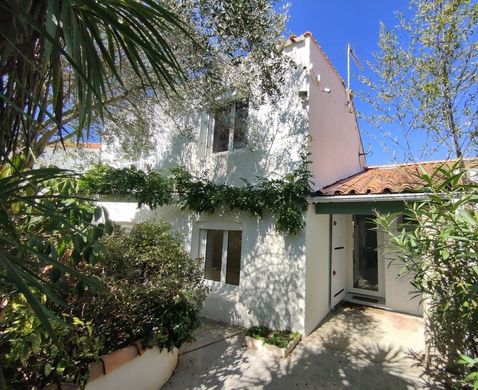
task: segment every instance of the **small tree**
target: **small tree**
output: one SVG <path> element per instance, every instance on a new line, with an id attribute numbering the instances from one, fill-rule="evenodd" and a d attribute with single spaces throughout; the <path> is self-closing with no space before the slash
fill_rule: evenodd
<path id="1" fill-rule="evenodd" d="M 18 146 L 19 152 L 30 154 L 29 165 L 33 165 L 33 158 L 41 155 L 47 145 L 62 139 L 88 137 L 90 128 L 106 137 L 119 139 L 125 150 L 137 152 L 150 148 L 152 106 L 160 103 L 165 106 L 180 105 L 179 110 L 185 110 L 213 99 L 224 89 L 225 74 L 245 80 L 242 85 L 260 84 L 263 89 L 272 90 L 277 89 L 278 42 L 282 36 L 286 17 L 277 0 L 166 0 L 92 2 L 88 1 L 43 1 L 27 2 L 16 0 L 3 5 L 1 33 L 8 38 L 0 44 L 0 75 L 11 80 L 24 79 L 13 84 L 19 94 L 12 94 L 12 83 L 0 83 L 0 89 L 6 97 L 0 96 L 0 105 L 6 109 L 0 115 L 0 125 L 5 135 L 0 138 L 0 160 Z M 109 119 L 108 133 L 103 134 L 102 123 L 103 115 Z M 258 71 L 252 72 L 245 62 L 261 63 Z M 42 106 L 39 115 L 31 115 L 36 106 Z M 31 26 L 32 18 L 38 18 L 40 24 Z M 22 116 L 26 119 L 22 122 L 17 119 Z M 29 47 L 25 52 L 21 51 L 24 46 Z M 18 107 L 26 107 L 23 113 Z"/>
<path id="2" fill-rule="evenodd" d="M 467 0 L 410 0 L 411 19 L 399 14 L 399 23 L 395 29 L 387 30 L 381 25 L 379 44 L 380 51 L 374 55 L 374 61 L 369 64 L 375 78 L 362 77 L 362 81 L 370 92 L 362 97 L 375 109 L 375 113 L 367 118 L 385 137 L 388 144 L 395 144 L 403 153 L 402 157 L 408 160 L 423 159 L 437 150 L 447 151 L 450 157 L 461 157 L 470 153 L 476 153 L 476 141 L 478 122 L 477 100 L 478 94 L 478 41 L 477 37 L 478 3 Z"/>
<path id="3" fill-rule="evenodd" d="M 412 284 L 417 291 L 423 294 L 426 300 L 426 310 L 428 338 L 428 347 L 434 368 L 433 374 L 453 384 L 474 381 L 474 387 L 478 386 L 478 306 L 478 213 L 476 206 L 478 199 L 478 184 L 464 180 L 466 171 L 460 168 L 462 163 L 459 161 L 453 164 L 444 165 L 432 175 L 422 174 L 429 196 L 425 201 L 406 205 L 404 220 L 415 221 L 408 226 L 399 226 L 397 234 L 392 227 L 397 215 L 377 216 L 378 225 L 389 233 L 389 245 L 399 253 L 399 259 L 404 265 L 403 272 L 412 275 Z M 461 355 L 468 368 L 456 365 Z"/>

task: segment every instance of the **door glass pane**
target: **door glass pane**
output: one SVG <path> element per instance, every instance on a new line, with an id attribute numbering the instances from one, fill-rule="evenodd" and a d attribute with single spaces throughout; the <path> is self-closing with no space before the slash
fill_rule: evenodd
<path id="1" fill-rule="evenodd" d="M 219 110 L 215 112 L 215 118 L 214 124 L 213 145 L 213 152 L 215 153 L 229 150 L 228 149 L 231 115 L 231 107 L 229 106 Z"/>
<path id="2" fill-rule="evenodd" d="M 226 269 L 226 283 L 238 286 L 239 284 L 240 273 L 241 255 L 242 235 L 242 231 L 229 231 L 228 234 L 227 266 Z"/>
<path id="3" fill-rule="evenodd" d="M 234 135 L 233 149 L 238 149 L 246 147 L 247 143 L 247 129 L 248 107 L 248 101 L 238 102 L 236 104 L 235 116 Z"/>
<path id="4" fill-rule="evenodd" d="M 376 224 L 370 219 L 373 217 L 366 215 L 358 215 L 354 217 L 354 250 L 353 283 L 353 287 L 367 290 L 378 291 L 378 265 L 377 242 L 377 237 Z"/>
<path id="5" fill-rule="evenodd" d="M 207 230 L 206 246 L 205 263 L 205 279 L 216 281 L 220 281 L 221 279 L 222 248 L 223 248 L 223 230 Z"/>

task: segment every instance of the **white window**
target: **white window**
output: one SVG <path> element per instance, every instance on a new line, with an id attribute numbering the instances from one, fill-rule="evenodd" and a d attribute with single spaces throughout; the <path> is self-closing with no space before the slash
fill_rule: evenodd
<path id="1" fill-rule="evenodd" d="M 200 255 L 204 260 L 204 275 L 205 279 L 227 284 L 238 286 L 240 279 L 241 258 L 242 236 L 242 230 L 237 230 L 200 229 Z"/>
<path id="2" fill-rule="evenodd" d="M 239 101 L 228 105 L 216 111 L 214 117 L 213 146 L 213 153 L 223 152 L 228 150 L 245 148 L 247 144 L 247 130 L 248 108 L 248 101 Z"/>

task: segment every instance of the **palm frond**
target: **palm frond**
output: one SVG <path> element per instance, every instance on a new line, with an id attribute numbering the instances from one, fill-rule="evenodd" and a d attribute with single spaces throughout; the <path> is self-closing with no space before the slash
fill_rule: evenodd
<path id="1" fill-rule="evenodd" d="M 100 117 L 103 118 L 103 104 L 114 92 L 111 88 L 125 88 L 120 65 L 126 61 L 140 81 L 145 93 L 155 92 L 159 89 L 175 91 L 177 84 L 183 80 L 184 76 L 168 38 L 176 31 L 183 38 L 193 40 L 184 23 L 158 1 L 150 0 L 137 1 L 121 0 L 98 1 L 90 0 L 42 0 L 32 1 L 0 1 L 0 9 L 5 26 L 0 28 L 0 103 L 1 107 L 0 122 L 2 134 L 0 141 L 0 162 L 16 149 L 20 136 L 23 148 L 27 148 L 36 135 L 42 118 L 46 115 L 53 117 L 61 140 L 63 115 L 66 105 L 77 104 L 79 108 L 79 129 L 88 129 L 91 124 L 94 107 L 99 108 Z M 75 93 L 72 99 L 67 99 L 63 77 L 64 69 L 70 69 L 74 75 Z"/>

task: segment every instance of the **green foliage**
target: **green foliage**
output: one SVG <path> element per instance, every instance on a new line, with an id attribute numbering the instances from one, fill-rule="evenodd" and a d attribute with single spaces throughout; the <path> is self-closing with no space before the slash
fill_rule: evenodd
<path id="1" fill-rule="evenodd" d="M 405 213 L 408 218 L 417 222 L 411 227 L 394 233 L 393 226 L 395 216 L 378 216 L 377 221 L 390 235 L 390 243 L 394 249 L 398 249 L 400 259 L 404 264 L 404 272 L 411 274 L 413 287 L 426 297 L 426 310 L 429 321 L 428 331 L 431 337 L 429 347 L 439 352 L 433 357 L 438 369 L 433 372 L 438 376 L 442 375 L 445 381 L 454 382 L 462 380 L 476 370 L 476 365 L 465 367 L 455 365 L 459 355 L 466 355 L 473 359 L 478 358 L 478 215 L 476 207 L 478 199 L 478 184 L 469 180 L 462 161 L 440 167 L 433 175 L 423 174 L 429 193 L 426 201 L 407 205 Z"/>
<path id="2" fill-rule="evenodd" d="M 296 340 L 300 339 L 300 334 L 297 332 L 292 332 L 289 330 L 272 330 L 267 327 L 263 326 L 255 326 L 247 329 L 246 335 L 256 339 L 261 340 L 268 344 L 274 345 L 280 348 L 286 348 L 292 340 Z"/>
<path id="3" fill-rule="evenodd" d="M 394 145 L 405 159 L 416 160 L 419 151 L 422 159 L 430 155 L 439 148 L 449 151 L 450 155 L 457 157 L 476 153 L 476 131 L 478 124 L 478 113 L 476 109 L 478 93 L 478 74 L 476 66 L 478 60 L 477 39 L 478 4 L 474 1 L 466 0 L 410 0 L 408 16 L 399 13 L 399 22 L 395 28 L 388 30 L 381 26 L 379 43 L 380 51 L 374 55 L 374 61 L 369 64 L 374 76 L 362 80 L 370 93 L 361 97 L 375 109 L 374 114 L 368 118 L 382 133 L 388 146 Z"/>
<path id="4" fill-rule="evenodd" d="M 80 191 L 92 195 L 99 194 L 103 194 L 122 196 L 128 195 L 134 197 L 138 202 L 140 206 L 145 204 L 152 208 L 155 208 L 172 203 L 173 182 L 171 179 L 165 178 L 155 171 L 146 172 L 138 169 L 134 166 L 116 169 L 103 164 L 96 164 L 83 175 L 80 181 Z"/>
<path id="5" fill-rule="evenodd" d="M 41 389 L 50 383 L 58 383 L 62 380 L 66 380 L 81 383 L 86 383 L 88 372 L 88 363 L 97 359 L 101 345 L 98 337 L 94 335 L 91 323 L 86 323 L 77 318 L 64 314 L 61 322 L 56 321 L 52 324 L 58 339 L 56 343 L 45 330 L 38 318 L 31 310 L 25 299 L 21 296 L 17 296 L 7 307 L 2 314 L 2 321 L 0 337 L 0 344 L 2 352 L 2 360 L 5 370 L 4 374 L 8 379 L 11 388 L 20 389 L 20 388 Z"/>
<path id="6" fill-rule="evenodd" d="M 101 131 L 103 140 L 115 139 L 120 150 L 130 157 L 140 158 L 141 154 L 152 149 L 150 122 L 158 103 L 170 107 L 176 104 L 185 104 L 189 107 L 208 103 L 228 88 L 249 89 L 252 84 L 268 92 L 278 91 L 282 83 L 282 59 L 278 43 L 282 38 L 286 19 L 285 8 L 277 0 L 173 0 L 132 2 L 120 0 L 101 2 L 87 0 L 65 1 L 29 1 L 11 0 L 3 8 L 0 31 L 6 42 L 1 51 L 0 74 L 12 83 L 5 83 L 2 90 L 0 123 L 5 136 L 0 142 L 0 163 L 14 150 L 37 157 L 42 154 L 46 146 L 60 138 L 80 139 L 89 135 L 88 129 Z M 103 112 L 107 114 L 108 126 L 101 130 Z M 252 72 L 251 63 L 260 64 Z"/>
<path id="7" fill-rule="evenodd" d="M 119 231 L 104 240 L 109 254 L 105 262 L 97 265 L 94 272 L 101 277 L 106 286 L 107 292 L 93 295 L 87 293 L 74 301 L 74 313 L 87 321 L 91 321 L 96 332 L 104 336 L 104 353 L 112 351 L 142 337 L 147 345 L 158 345 L 169 349 L 191 340 L 191 331 L 198 323 L 197 315 L 205 296 L 202 273 L 198 260 L 191 260 L 182 247 L 182 241 L 171 232 L 167 223 L 158 224 L 137 224 L 130 233 Z"/>
<path id="8" fill-rule="evenodd" d="M 478 389 L 478 357 L 474 358 L 470 358 L 470 357 L 465 355 L 461 355 L 458 363 L 463 365 L 470 371 L 466 375 L 463 381 L 463 385 L 467 385 L 472 386 L 473 390 Z"/>
<path id="9" fill-rule="evenodd" d="M 199 261 L 191 260 L 182 247 L 182 242 L 173 234 L 165 223 L 157 224 L 139 224 L 129 233 L 119 230 L 103 240 L 109 255 L 102 261 L 82 267 L 82 273 L 102 279 L 104 290 L 79 289 L 75 279 L 64 277 L 63 290 L 56 292 L 62 300 L 68 302 L 68 307 L 61 306 L 44 296 L 41 301 L 49 309 L 61 314 L 62 321 L 53 321 L 52 325 L 57 336 L 57 343 L 52 339 L 21 295 L 14 295 L 2 313 L 2 323 L 0 327 L 0 351 L 7 379 L 16 388 L 41 388 L 48 383 L 66 380 L 81 384 L 87 380 L 88 364 L 100 355 L 107 354 L 141 338 L 146 345 L 170 349 L 192 340 L 192 331 L 198 324 L 198 313 L 206 295 Z M 55 270 L 45 270 L 46 277 L 51 277 Z"/>
<path id="10" fill-rule="evenodd" d="M 83 129 L 91 126 L 92 115 L 95 110 L 102 114 L 103 105 L 111 96 L 127 90 L 121 68 L 127 63 L 144 93 L 158 85 L 164 89 L 173 89 L 184 76 L 167 37 L 173 29 L 177 36 L 193 41 L 184 24 L 160 2 L 149 0 L 139 2 L 115 0 L 103 2 L 85 0 L 71 1 L 14 1 L 3 3 L 1 34 L 7 42 L 1 46 L 0 74 L 7 82 L 2 84 L 0 98 L 0 124 L 3 137 L 0 142 L 0 165 L 18 149 L 27 156 L 30 147 L 39 135 L 44 122 L 49 122 L 52 127 L 48 129 L 49 138 L 64 135 L 63 116 L 68 107 L 76 107 L 78 124 L 77 136 L 81 136 Z"/>
<path id="11" fill-rule="evenodd" d="M 103 235 L 112 231 L 112 225 L 108 220 L 102 221 L 104 215 L 103 210 L 84 200 L 76 198 L 73 194 L 78 192 L 77 182 L 68 171 L 52 168 L 19 171 L 16 167 L 4 165 L 0 173 L 0 290 L 2 297 L 13 294 L 22 293 L 52 337 L 54 336 L 48 319 L 55 318 L 54 314 L 45 307 L 31 290 L 35 289 L 57 303 L 63 304 L 56 291 L 63 289 L 65 277 L 71 277 L 82 286 L 98 289 L 102 287 L 98 279 L 82 274 L 78 269 L 81 265 L 94 263 L 104 255 L 104 249 L 99 240 Z M 49 269 L 49 278 L 45 271 Z"/>
<path id="12" fill-rule="evenodd" d="M 183 209 L 188 209 L 195 212 L 214 214 L 221 206 L 226 206 L 231 210 L 243 211 L 261 219 L 267 211 L 275 217 L 275 228 L 280 232 L 291 234 L 296 234 L 304 228 L 304 222 L 303 213 L 307 210 L 308 204 L 307 198 L 311 194 L 310 179 L 310 173 L 308 169 L 308 163 L 305 158 L 299 168 L 281 179 L 259 178 L 257 184 L 253 185 L 247 182 L 243 187 L 235 187 L 213 183 L 205 178 L 198 178 L 193 176 L 183 168 L 179 167 L 171 170 L 172 175 L 165 179 L 156 171 L 152 170 L 148 172 L 140 171 L 133 167 L 117 169 L 100 164 L 93 167 L 81 178 L 81 191 L 88 194 L 134 196 L 138 202 L 140 206 L 144 204 L 154 209 L 163 205 L 175 204 Z"/>

